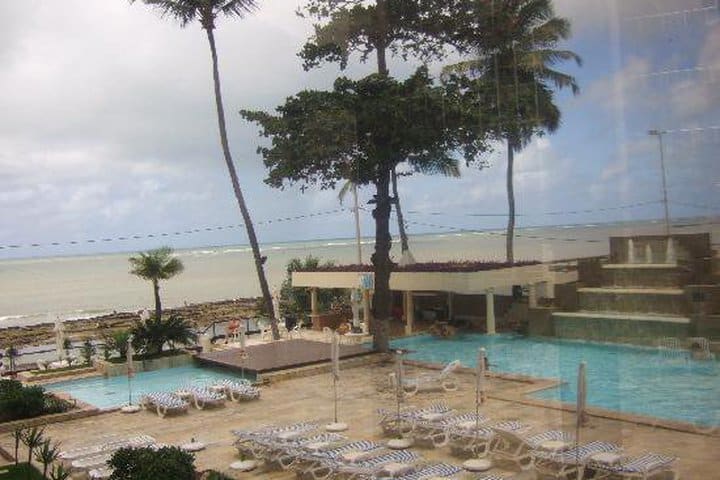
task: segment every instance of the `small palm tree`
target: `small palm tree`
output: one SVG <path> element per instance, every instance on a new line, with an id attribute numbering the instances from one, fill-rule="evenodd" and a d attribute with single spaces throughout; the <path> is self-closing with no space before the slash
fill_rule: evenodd
<path id="1" fill-rule="evenodd" d="M 35 459 L 43 464 L 43 477 L 47 479 L 47 473 L 49 466 L 53 462 L 58 459 L 60 453 L 59 448 L 59 443 L 51 443 L 50 439 L 48 439 L 43 442 L 41 446 L 36 452 Z"/>
<path id="2" fill-rule="evenodd" d="M 132 267 L 130 273 L 144 279 L 152 282 L 155 302 L 155 315 L 157 319 L 161 319 L 162 311 L 160 293 L 160 281 L 169 279 L 181 273 L 185 269 L 181 260 L 173 256 L 173 249 L 169 247 L 161 247 L 161 248 L 150 250 L 146 252 L 141 252 L 136 256 L 130 257 L 129 261 Z"/>
<path id="3" fill-rule="evenodd" d="M 15 428 L 12 432 L 12 438 L 14 439 L 15 453 L 15 465 L 18 465 L 19 461 L 19 448 L 20 444 L 24 437 L 24 427 L 20 426 Z"/>
<path id="4" fill-rule="evenodd" d="M 53 467 L 50 473 L 50 480 L 67 480 L 70 476 L 70 472 L 62 464 L 58 464 Z"/>
<path id="5" fill-rule="evenodd" d="M 131 334 L 130 330 L 119 330 L 111 332 L 104 334 L 104 340 L 106 345 L 108 349 L 116 351 L 121 358 L 125 357 L 127 352 L 128 344 L 128 340 Z"/>
<path id="6" fill-rule="evenodd" d="M 189 344 L 197 340 L 197 335 L 194 333 L 192 325 L 184 319 L 176 315 L 172 315 L 165 319 L 155 318 L 151 318 L 143 322 L 138 322 L 134 327 L 132 333 L 135 339 L 147 354 L 156 354 L 161 352 L 165 344 Z"/>
<path id="7" fill-rule="evenodd" d="M 25 431 L 22 438 L 23 443 L 28 447 L 28 465 L 30 465 L 33 456 L 33 452 L 44 442 L 44 428 L 34 427 Z"/>
<path id="8" fill-rule="evenodd" d="M 272 298 L 264 270 L 265 257 L 261 254 L 253 223 L 241 189 L 238 176 L 229 147 L 221 88 L 218 57 L 214 33 L 217 17 L 242 18 L 256 9 L 258 1 L 254 0 L 141 0 L 145 4 L 157 9 L 163 17 L 170 17 L 178 21 L 183 28 L 197 20 L 206 32 L 211 53 L 216 106 L 221 146 L 233 189 L 246 229 L 253 254 L 264 305 L 265 309 L 269 312 L 273 312 Z M 274 340 L 280 339 L 276 319 L 271 315 L 271 327 Z M 137 0 L 129 0 L 133 3 Z"/>

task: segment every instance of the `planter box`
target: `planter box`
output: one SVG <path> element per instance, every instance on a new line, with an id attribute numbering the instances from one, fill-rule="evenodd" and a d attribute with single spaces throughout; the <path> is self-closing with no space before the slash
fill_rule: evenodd
<path id="1" fill-rule="evenodd" d="M 322 331 L 326 327 L 334 330 L 342 323 L 343 319 L 342 315 L 334 314 L 319 314 L 315 315 L 311 315 L 312 325 L 312 329 L 318 331 Z"/>
<path id="2" fill-rule="evenodd" d="M 193 363 L 193 356 L 189 354 L 180 354 L 178 355 L 148 360 L 137 360 L 133 361 L 133 367 L 135 372 L 151 371 L 182 366 Z M 98 361 L 95 365 L 97 370 L 105 376 L 118 376 L 127 374 L 127 367 L 125 363 L 113 363 L 105 361 Z"/>

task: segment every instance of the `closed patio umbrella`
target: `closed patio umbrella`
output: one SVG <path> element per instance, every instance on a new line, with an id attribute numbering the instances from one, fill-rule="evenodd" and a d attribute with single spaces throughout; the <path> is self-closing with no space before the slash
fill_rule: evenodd
<path id="1" fill-rule="evenodd" d="M 337 332 L 333 332 L 330 346 L 331 350 L 330 354 L 331 360 L 331 372 L 333 383 L 334 407 L 334 422 L 326 426 L 327 431 L 343 431 L 348 429 L 347 424 L 338 421 L 338 394 L 337 389 L 340 376 L 340 344 L 339 335 Z"/>
<path id="2" fill-rule="evenodd" d="M 476 382 L 475 387 L 476 391 L 475 406 L 476 421 L 475 428 L 475 434 L 479 436 L 480 422 L 480 408 L 485 400 L 485 396 L 486 352 L 485 348 L 480 348 L 477 355 L 476 372 Z M 486 458 L 471 458 L 463 463 L 463 468 L 473 472 L 486 471 L 492 467 L 492 462 Z"/>
<path id="3" fill-rule="evenodd" d="M 121 410 L 124 413 L 134 413 L 140 410 L 140 407 L 132 404 L 132 379 L 134 376 L 135 371 L 134 370 L 133 357 L 135 353 L 132 342 L 134 336 L 130 335 L 127 340 L 126 361 L 128 385 L 128 405 L 122 407 Z"/>
<path id="4" fill-rule="evenodd" d="M 577 385 L 576 414 L 576 447 L 579 443 L 580 439 L 580 429 L 585 424 L 586 416 L 587 387 L 586 380 L 586 361 L 581 361 L 578 368 Z"/>
<path id="5" fill-rule="evenodd" d="M 55 326 L 54 327 L 56 347 L 56 352 L 59 360 L 61 361 L 67 358 L 66 352 L 64 347 L 65 341 L 65 333 L 64 326 L 63 322 L 59 316 L 57 316 L 54 322 Z"/>

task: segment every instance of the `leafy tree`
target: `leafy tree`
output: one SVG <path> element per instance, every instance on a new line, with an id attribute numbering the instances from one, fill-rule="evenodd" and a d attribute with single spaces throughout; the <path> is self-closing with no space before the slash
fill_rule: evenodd
<path id="1" fill-rule="evenodd" d="M 33 427 L 30 429 L 25 430 L 22 439 L 23 443 L 28 447 L 28 465 L 30 465 L 32 460 L 33 452 L 39 447 L 40 447 L 45 440 L 43 436 L 44 434 L 44 428 Z"/>
<path id="2" fill-rule="evenodd" d="M 575 78 L 555 69 L 556 64 L 566 61 L 573 61 L 580 65 L 581 58 L 572 51 L 558 49 L 559 44 L 570 37 L 570 21 L 555 15 L 551 0 L 500 0 L 490 3 L 477 0 L 457 18 L 466 28 L 459 29 L 457 37 L 467 50 L 478 53 L 479 57 L 447 67 L 446 71 L 462 72 L 475 78 L 486 102 L 486 108 L 496 116 L 492 128 L 497 137 L 506 141 L 508 158 L 506 178 L 509 210 L 506 243 L 506 261 L 514 263 L 515 202 L 513 180 L 514 156 L 530 143 L 534 136 L 554 132 L 560 125 L 560 111 L 553 101 L 553 89 L 570 88 L 575 95 L 580 91 Z"/>
<path id="3" fill-rule="evenodd" d="M 96 349 L 89 338 L 83 342 L 81 349 L 81 354 L 85 365 L 91 365 L 93 356 L 96 352 Z"/>
<path id="4" fill-rule="evenodd" d="M 241 18 L 255 9 L 257 2 L 253 0 L 141 0 L 146 4 L 159 10 L 162 16 L 168 16 L 178 21 L 182 27 L 198 21 L 207 34 L 211 54 L 215 97 L 221 145 L 227 169 L 230 177 L 233 190 L 241 212 L 254 257 L 255 265 L 266 311 L 273 312 L 272 298 L 264 270 L 265 258 L 261 254 L 253 223 L 241 189 L 238 176 L 231 154 L 227 135 L 226 124 L 222 95 L 217 52 L 214 34 L 216 20 L 218 17 Z M 271 323 L 272 333 L 275 340 L 280 339 L 276 319 L 271 317 Z"/>
<path id="5" fill-rule="evenodd" d="M 162 311 L 160 293 L 160 281 L 169 279 L 181 273 L 185 269 L 181 260 L 173 256 L 173 249 L 169 247 L 162 247 L 160 248 L 138 253 L 138 255 L 129 258 L 131 269 L 130 273 L 144 279 L 152 282 L 155 302 L 155 315 L 157 319 L 161 319 Z"/>
<path id="6" fill-rule="evenodd" d="M 292 287 L 292 273 L 298 271 L 312 271 L 327 267 L 334 266 L 334 262 L 330 261 L 322 262 L 320 258 L 309 255 L 304 259 L 294 258 L 289 261 L 286 267 L 286 277 L 282 285 L 280 293 L 281 298 L 285 304 L 285 308 L 296 315 L 303 316 L 310 310 L 311 306 L 310 294 L 307 289 Z M 321 289 L 318 293 L 318 300 L 321 309 L 327 309 L 335 302 L 344 300 L 346 294 L 344 289 Z"/>
<path id="7" fill-rule="evenodd" d="M 435 86 L 424 66 L 402 83 L 383 74 L 374 74 L 358 81 L 342 78 L 337 79 L 332 91 L 304 91 L 288 99 L 285 104 L 277 108 L 277 115 L 260 112 L 242 111 L 244 118 L 261 124 L 263 136 L 272 137 L 272 146 L 258 149 L 269 171 L 266 183 L 279 188 L 287 184 L 316 184 L 323 188 L 331 188 L 348 177 L 349 168 L 356 172 L 359 185 L 372 184 L 376 190 L 374 216 L 376 223 L 376 245 L 372 260 L 375 272 L 375 297 L 373 331 L 375 349 L 382 351 L 388 350 L 387 322 L 390 316 L 390 302 L 389 279 L 392 267 L 389 256 L 390 244 L 389 220 L 391 204 L 389 188 L 392 169 L 399 163 L 408 160 L 410 165 L 422 165 L 442 161 L 448 162 L 460 151 L 468 162 L 473 162 L 485 147 L 484 133 L 478 129 L 477 109 L 457 85 Z"/>
<path id="8" fill-rule="evenodd" d="M 134 337 L 133 346 L 137 342 L 144 353 L 151 355 L 162 352 L 163 346 L 167 343 L 172 345 L 179 344 L 187 345 L 196 341 L 197 337 L 192 326 L 188 321 L 177 315 L 173 315 L 162 319 L 152 317 L 143 322 L 138 321 L 134 326 L 132 330 Z"/>
<path id="9" fill-rule="evenodd" d="M 57 460 L 59 456 L 60 452 L 59 447 L 59 443 L 52 443 L 50 439 L 46 439 L 42 444 L 37 452 L 36 451 L 35 459 L 43 465 L 43 477 L 47 479 L 47 472 L 50 464 Z"/>
<path id="10" fill-rule="evenodd" d="M 122 448 L 114 453 L 108 464 L 113 471 L 109 480 L 155 480 L 163 478 L 177 480 L 195 480 L 194 456 L 176 447 L 163 447 L 158 449 L 148 448 Z"/>
<path id="11" fill-rule="evenodd" d="M 116 330 L 103 335 L 104 342 L 107 348 L 118 353 L 119 357 L 123 358 L 127 355 L 128 341 L 131 334 L 131 330 Z"/>

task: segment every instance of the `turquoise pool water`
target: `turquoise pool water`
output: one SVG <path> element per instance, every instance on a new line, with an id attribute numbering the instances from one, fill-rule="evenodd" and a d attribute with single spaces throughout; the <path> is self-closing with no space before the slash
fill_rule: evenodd
<path id="1" fill-rule="evenodd" d="M 695 423 L 704 426 L 720 426 L 720 361 L 698 361 L 687 358 L 670 358 L 653 348 L 507 335 L 488 336 L 479 334 L 463 334 L 450 339 L 439 339 L 425 335 L 392 341 L 393 347 L 413 350 L 407 358 L 443 363 L 458 359 L 466 366 L 474 366 L 479 347 L 486 347 L 492 370 L 547 378 L 557 378 L 565 382 L 560 387 L 537 392 L 533 397 L 575 403 L 577 367 L 580 361 L 585 360 L 587 365 L 588 404 L 613 410 Z"/>
<path id="2" fill-rule="evenodd" d="M 139 372 L 132 379 L 133 402 L 136 402 L 142 392 L 161 391 L 174 391 L 183 385 L 190 383 L 198 385 L 203 385 L 222 378 L 240 378 L 240 375 L 226 370 L 205 368 L 190 365 L 147 372 Z M 128 380 L 126 376 L 118 376 L 114 377 L 94 377 L 48 384 L 44 387 L 49 391 L 60 391 L 68 393 L 78 399 L 100 408 L 107 408 L 120 406 L 128 403 Z"/>

